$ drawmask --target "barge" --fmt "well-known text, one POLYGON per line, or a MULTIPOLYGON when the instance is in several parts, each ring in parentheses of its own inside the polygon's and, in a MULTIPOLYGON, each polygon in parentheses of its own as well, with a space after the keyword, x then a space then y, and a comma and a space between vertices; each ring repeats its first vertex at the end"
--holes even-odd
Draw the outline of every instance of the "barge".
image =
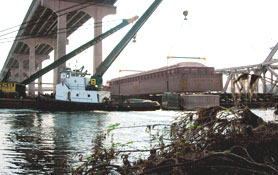
POLYGON ((127 100, 122 103, 113 103, 111 100, 110 91, 104 90, 101 86, 102 82, 98 82, 97 76, 86 77, 87 73, 83 72, 83 68, 76 70, 71 70, 69 68, 61 72, 61 82, 56 85, 56 91, 55 98, 44 97, 40 97, 36 99, 36 109, 47 111, 90 111, 94 110, 115 111, 142 111, 155 110, 160 109, 159 103, 148 100, 144 100, 134 99, 127 100))

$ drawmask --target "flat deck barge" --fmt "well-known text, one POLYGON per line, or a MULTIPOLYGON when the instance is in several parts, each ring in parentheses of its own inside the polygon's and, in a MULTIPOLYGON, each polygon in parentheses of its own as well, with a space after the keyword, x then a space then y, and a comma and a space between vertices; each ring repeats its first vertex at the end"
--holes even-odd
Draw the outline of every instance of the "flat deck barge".
POLYGON ((35 99, 18 99, 4 98, 0 98, 0 108, 3 109, 36 109, 36 105, 37 103, 35 99))

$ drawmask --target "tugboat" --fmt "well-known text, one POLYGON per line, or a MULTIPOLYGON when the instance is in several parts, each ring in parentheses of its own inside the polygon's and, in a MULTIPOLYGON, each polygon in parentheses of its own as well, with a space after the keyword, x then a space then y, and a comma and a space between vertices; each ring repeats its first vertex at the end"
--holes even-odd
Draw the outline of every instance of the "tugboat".
POLYGON ((26 85, 31 83, 46 73, 55 68, 56 68, 78 54, 109 36, 120 29, 136 20, 138 20, 123 38, 97 68, 93 76, 86 78, 87 73, 79 70, 72 71, 68 69, 61 73, 61 81, 56 87, 56 91, 55 98, 43 98, 39 97, 37 101, 37 108, 41 110, 56 111, 72 111, 95 110, 111 110, 116 109, 109 103, 110 97, 110 92, 102 89, 102 78, 104 74, 120 54, 130 41, 136 34, 162 1, 163 0, 155 0, 139 19, 137 16, 128 20, 123 20, 123 22, 115 27, 102 34, 69 53, 61 57, 49 65, 35 73, 25 80, 20 83, 26 85))
POLYGON ((110 91, 105 90, 102 86, 102 79, 98 79, 96 76, 86 77, 88 75, 86 70, 83 73, 84 66, 80 70, 72 70, 69 68, 61 72, 61 82, 56 85, 56 91, 55 98, 45 98, 41 96, 37 99, 37 109, 47 111, 87 111, 94 110, 117 111, 145 111, 156 110, 160 109, 159 103, 155 101, 139 99, 130 99, 126 100, 121 104, 115 104, 111 102, 111 98, 110 91))
POLYGON ((61 72, 61 83, 57 84, 56 87, 56 94, 55 98, 56 100, 72 102, 87 103, 102 103, 108 100, 110 100, 110 92, 108 91, 100 90, 103 88, 98 86, 102 84, 102 82, 96 82, 97 80, 93 75, 89 78, 85 77, 87 74, 88 76, 87 71, 83 72, 81 71, 85 68, 83 67, 79 70, 75 70, 71 71, 71 69, 67 69, 61 72))
POLYGON ((102 90, 102 82, 97 82, 102 79, 97 79, 95 76, 87 77, 87 71, 83 71, 84 67, 80 68, 82 69, 76 70, 71 70, 69 67, 61 72, 61 82, 56 85, 56 91, 55 98, 45 98, 41 97, 37 100, 38 102, 37 106, 39 110, 58 111, 72 111, 105 110, 109 110, 109 103, 111 100, 110 91, 102 90))

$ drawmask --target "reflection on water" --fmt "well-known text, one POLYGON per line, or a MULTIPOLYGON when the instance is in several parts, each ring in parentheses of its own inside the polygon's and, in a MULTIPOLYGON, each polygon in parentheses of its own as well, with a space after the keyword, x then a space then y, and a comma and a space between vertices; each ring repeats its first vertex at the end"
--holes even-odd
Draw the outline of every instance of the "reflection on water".
POLYGON ((112 112, 108 113, 104 112, 54 113, 48 113, 31 110, 0 110, 0 153, 1 157, 0 162, 0 174, 65 174, 69 169, 68 165, 72 165, 76 159, 72 159, 76 153, 89 154, 90 150, 93 146, 92 141, 96 139, 97 134, 105 133, 108 126, 115 123, 120 123, 120 126, 126 128, 113 131, 113 137, 116 142, 126 143, 130 141, 136 141, 135 147, 137 148, 146 146, 145 140, 149 138, 143 127, 132 128, 132 126, 158 124, 156 123, 168 124, 178 112, 155 111, 151 112, 112 112))
MULTIPOLYGON (((142 126, 158 124, 169 124, 175 117, 179 116, 179 112, 169 111, 135 112, 105 112, 53 113, 48 113, 31 110, 0 110, 0 175, 9 174, 65 174, 69 169, 68 165, 71 165, 75 163, 74 155, 77 153, 84 154, 89 154, 97 135, 106 133, 108 126, 116 123, 120 123, 120 129, 114 130, 111 134, 115 143, 123 143, 134 142, 128 149, 143 149, 151 144, 149 134, 145 132, 146 127, 133 127, 136 126, 142 126)), ((273 120, 273 109, 268 110, 252 110, 258 115, 262 117, 266 120, 273 120)))

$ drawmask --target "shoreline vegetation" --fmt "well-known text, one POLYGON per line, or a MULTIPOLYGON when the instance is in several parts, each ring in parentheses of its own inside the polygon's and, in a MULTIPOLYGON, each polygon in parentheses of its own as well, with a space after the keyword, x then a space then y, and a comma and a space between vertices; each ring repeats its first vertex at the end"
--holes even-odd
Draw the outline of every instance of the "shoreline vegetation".
POLYGON ((278 124, 274 121, 265 121, 260 117, 251 112, 248 108, 225 108, 217 106, 215 107, 200 109, 195 112, 184 112, 168 125, 162 126, 156 125, 146 126, 146 131, 150 136, 152 143, 149 149, 143 150, 127 150, 125 146, 134 144, 131 142, 123 144, 113 142, 117 139, 113 139, 108 147, 104 144, 106 138, 111 136, 114 130, 119 129, 119 122, 108 127, 107 134, 99 135, 95 141, 95 145, 90 156, 85 158, 80 156, 80 164, 71 168, 71 174, 82 175, 99 175, 110 174, 133 175, 153 174, 177 175, 181 174, 188 175, 231 175, 255 175, 259 174, 270 175, 278 174, 278 124), (140 156, 132 157, 131 153, 144 154, 148 155, 143 157, 140 156))

